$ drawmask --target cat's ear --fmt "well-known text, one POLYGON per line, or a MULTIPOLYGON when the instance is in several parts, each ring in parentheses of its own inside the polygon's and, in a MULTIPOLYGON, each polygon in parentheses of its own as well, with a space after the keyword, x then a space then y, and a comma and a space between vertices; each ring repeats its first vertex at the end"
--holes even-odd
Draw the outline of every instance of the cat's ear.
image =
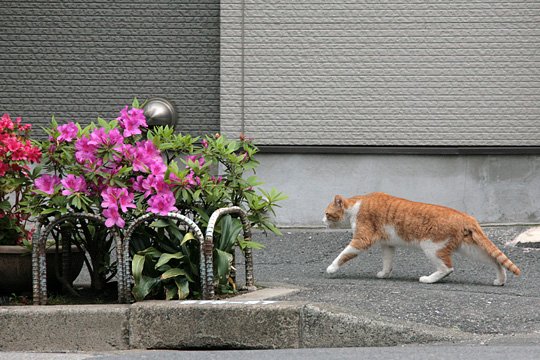
POLYGON ((334 199, 334 204, 339 207, 343 207, 344 199, 341 195, 336 195, 334 199))

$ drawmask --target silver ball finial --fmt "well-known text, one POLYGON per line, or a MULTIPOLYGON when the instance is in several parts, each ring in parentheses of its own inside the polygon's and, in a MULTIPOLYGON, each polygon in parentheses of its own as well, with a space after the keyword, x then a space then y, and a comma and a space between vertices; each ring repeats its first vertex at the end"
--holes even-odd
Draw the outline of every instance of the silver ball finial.
POLYGON ((147 119, 148 126, 163 126, 167 125, 174 128, 176 124, 178 116, 176 110, 171 102, 162 98, 156 97, 148 100, 143 107, 144 113, 147 119))

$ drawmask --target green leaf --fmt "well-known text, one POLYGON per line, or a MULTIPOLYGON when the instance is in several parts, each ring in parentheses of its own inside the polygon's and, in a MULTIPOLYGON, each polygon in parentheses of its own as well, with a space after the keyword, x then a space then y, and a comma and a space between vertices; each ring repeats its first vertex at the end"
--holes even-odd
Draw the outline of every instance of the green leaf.
POLYGON ((197 213, 204 221, 207 224, 209 221, 210 215, 203 209, 198 207, 194 209, 197 213))
POLYGON ((216 276, 218 279, 222 280, 226 279, 229 273, 230 269, 230 265, 233 258, 232 254, 218 249, 214 249, 214 261, 216 276))
POLYGON ((136 253, 133 257, 132 262, 132 273, 134 278, 135 284, 139 284, 141 282, 142 276, 142 272, 144 268, 145 257, 141 255, 137 254, 136 253))
POLYGON ((151 257, 152 258, 159 258, 162 254, 162 252, 157 249, 153 247, 150 247, 146 249, 139 252, 137 253, 140 255, 147 255, 151 257))
POLYGON ((167 253, 163 253, 160 257, 156 265, 155 264, 155 269, 157 269, 161 266, 167 263, 172 259, 180 259, 184 257, 184 255, 180 252, 176 252, 178 253, 171 254, 167 253))
POLYGON ((141 301, 151 292, 154 287, 160 283, 160 278, 155 278, 144 276, 142 276, 137 283, 137 280, 132 290, 132 293, 136 301, 141 301))
POLYGON ((99 118, 98 116, 97 121, 100 127, 102 127, 106 129, 108 128, 109 123, 104 119, 100 117, 99 118))
POLYGON ((254 176, 251 176, 246 179, 246 183, 250 186, 254 187, 255 186, 261 185, 262 183, 263 182, 259 181, 258 177, 254 176))
POLYGON ((178 291, 176 284, 170 284, 172 285, 167 285, 163 288, 165 288, 165 299, 168 300, 173 300, 174 298, 177 294, 177 289, 178 291))
POLYGON ((179 300, 183 300, 186 299, 189 295, 189 284, 187 280, 182 278, 176 278, 175 281, 178 291, 178 296, 179 300))
POLYGON ((152 222, 150 225, 152 227, 161 228, 170 226, 168 225, 170 224, 166 221, 162 219, 158 219, 158 220, 152 222))
POLYGON ((11 206, 10 202, 7 200, 0 202, 0 209, 2 210, 9 211, 11 207, 11 206))
POLYGON ((267 192, 262 189, 260 189, 261 193, 265 196, 270 203, 273 203, 281 201, 288 199, 288 196, 278 191, 274 188, 273 188, 268 192, 267 192))
POLYGON ((269 222, 263 222, 265 223, 261 224, 263 227, 269 230, 273 233, 279 236, 281 236, 283 235, 281 231, 273 224, 269 222))
POLYGON ((182 275, 186 275, 186 272, 183 270, 179 268, 172 268, 163 273, 160 278, 163 280, 176 277, 177 276, 182 275))
POLYGON ((170 219, 169 225, 167 228, 167 230, 169 233, 171 237, 171 240, 180 241, 181 238, 183 238, 183 236, 182 234, 175 223, 171 220, 170 219))
POLYGON ((74 196, 71 202, 73 206, 74 206, 79 209, 83 208, 82 207, 81 201, 79 197, 78 196, 74 196))
POLYGON ((230 252, 236 243, 239 234, 242 229, 242 225, 238 219, 234 219, 229 215, 225 215, 219 222, 221 230, 221 234, 218 239, 215 245, 215 247, 226 252, 230 252))
POLYGON ((265 245, 261 243, 253 241, 246 241, 242 239, 240 240, 239 241, 239 246, 243 249, 249 248, 253 249, 257 249, 256 250, 265 248, 265 245))
POLYGON ((228 145, 227 147, 227 151, 228 153, 232 153, 239 149, 240 145, 240 144, 235 141, 231 141, 228 145))
POLYGON ((182 240, 181 245, 183 245, 187 242, 191 240, 194 240, 195 238, 195 237, 191 232, 187 232, 189 233, 186 233, 182 240))

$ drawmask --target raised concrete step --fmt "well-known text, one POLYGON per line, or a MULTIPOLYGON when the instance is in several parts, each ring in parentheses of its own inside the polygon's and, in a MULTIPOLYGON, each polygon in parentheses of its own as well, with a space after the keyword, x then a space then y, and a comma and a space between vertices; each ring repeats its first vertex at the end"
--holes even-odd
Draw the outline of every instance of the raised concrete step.
POLYGON ((266 300, 239 300, 234 299, 219 301, 148 301, 127 305, 92 305, 0 307, 0 351, 105 351, 129 349, 192 349, 196 348, 231 349, 259 349, 323 347, 370 346, 388 346, 400 344, 455 341, 460 341, 471 337, 457 331, 382 319, 375 319, 367 315, 349 312, 322 304, 314 304, 303 302, 277 302, 266 300))

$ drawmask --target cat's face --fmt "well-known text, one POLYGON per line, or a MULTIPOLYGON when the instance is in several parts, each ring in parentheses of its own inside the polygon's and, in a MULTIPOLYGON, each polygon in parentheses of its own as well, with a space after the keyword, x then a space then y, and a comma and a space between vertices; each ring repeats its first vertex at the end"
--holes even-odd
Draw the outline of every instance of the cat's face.
POLYGON ((323 223, 328 227, 333 228, 339 227, 345 219, 345 210, 344 199, 340 195, 336 195, 335 199, 327 207, 325 211, 325 215, 323 219, 323 223))

